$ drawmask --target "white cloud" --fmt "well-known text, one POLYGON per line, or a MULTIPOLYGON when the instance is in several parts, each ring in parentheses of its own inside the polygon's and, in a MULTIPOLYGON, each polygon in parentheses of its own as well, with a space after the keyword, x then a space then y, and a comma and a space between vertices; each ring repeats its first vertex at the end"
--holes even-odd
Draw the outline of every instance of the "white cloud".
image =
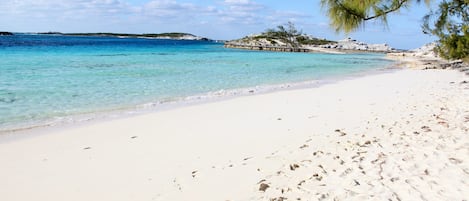
POLYGON ((191 32, 195 30, 209 34, 217 32, 221 34, 228 35, 236 33, 236 36, 241 35, 247 30, 252 31, 262 31, 266 28, 305 17, 301 13, 277 10, 253 0, 216 0, 200 2, 193 0, 146 0, 139 3, 129 0, 0 0, 0 23, 4 29, 13 30, 39 31, 90 32, 135 32, 139 33, 146 32, 184 31, 191 32))
POLYGON ((186 3, 180 3, 174 0, 153 0, 144 5, 142 10, 144 14, 149 14, 147 15, 166 17, 172 17, 185 14, 189 12, 191 13, 197 10, 198 8, 194 4, 186 3))
POLYGON ((92 15, 97 15, 108 16, 116 14, 120 15, 125 14, 133 13, 137 10, 122 0, 21 0, 23 1, 15 0, 3 0, 0 4, 1 14, 10 15, 18 15, 18 17, 50 17, 50 18, 59 16, 65 18, 70 17, 75 18, 80 15, 84 17, 92 15))
POLYGON ((40 18, 49 19, 52 21, 59 19, 82 19, 100 17, 121 18, 125 16, 137 17, 142 19, 146 17, 152 18, 156 17, 158 21, 179 19, 183 22, 192 21, 212 15, 212 19, 202 19, 211 21, 215 23, 226 23, 249 24, 264 23, 274 17, 288 19, 299 15, 297 13, 289 12, 282 12, 269 9, 268 7, 252 0, 225 0, 218 4, 204 6, 200 6, 193 3, 188 3, 181 0, 148 0, 148 2, 141 5, 131 5, 128 0, 0 0, 0 14, 12 17, 27 18, 40 18))
POLYGON ((218 13, 219 18, 222 20, 221 23, 247 24, 257 24, 262 23, 264 17, 266 6, 249 0, 225 0, 221 6, 218 13))

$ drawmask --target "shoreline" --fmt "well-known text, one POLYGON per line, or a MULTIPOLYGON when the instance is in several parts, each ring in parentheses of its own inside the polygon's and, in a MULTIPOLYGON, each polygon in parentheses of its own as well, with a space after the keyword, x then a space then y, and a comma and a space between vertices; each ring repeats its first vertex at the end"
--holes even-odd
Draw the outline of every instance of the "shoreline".
POLYGON ((336 199, 340 200, 361 199, 422 200, 428 199, 459 200, 469 196, 467 181, 469 177, 469 162, 466 158, 468 148, 469 94, 468 77, 459 72, 444 70, 414 70, 404 69, 388 73, 378 74, 340 81, 314 88, 281 91, 201 104, 70 128, 52 131, 44 135, 7 141, 0 144, 0 163, 6 165, 0 167, 0 193, 5 200, 62 200, 64 196, 79 200, 254 200, 336 199))
POLYGON ((225 43, 224 46, 226 48, 237 49, 257 51, 283 52, 309 53, 314 53, 335 54, 339 54, 362 53, 370 53, 385 54, 393 52, 391 51, 387 51, 365 50, 342 49, 336 48, 326 48, 312 45, 308 46, 298 47, 294 48, 285 46, 276 46, 254 45, 250 45, 230 43, 225 43))
POLYGON ((8 139, 0 135, 0 178, 0 193, 2 199, 19 201, 34 200, 62 200, 66 197, 76 200, 162 200, 311 200, 463 200, 469 196, 469 159, 469 76, 454 70, 419 70, 404 68, 398 70, 342 79, 318 86, 284 90, 241 96, 119 118, 95 121, 63 128, 46 130, 42 133, 8 139))
POLYGON ((26 126, 13 126, 13 128, 0 128, 0 144, 3 136, 9 136, 17 134, 41 133, 64 129, 112 120, 125 118, 157 112, 165 111, 190 106, 228 100, 239 97, 273 93, 281 91, 285 91, 310 88, 315 88, 324 85, 341 81, 372 75, 391 72, 400 69, 399 63, 394 62, 384 67, 367 70, 346 75, 334 76, 316 80, 309 80, 297 82, 290 82, 278 84, 271 84, 233 89, 213 91, 202 94, 198 94, 184 97, 176 97, 169 100, 164 100, 153 102, 144 103, 132 106, 126 106, 114 109, 109 109, 98 111, 88 112, 52 118, 45 120, 37 120, 38 123, 24 123, 18 125, 28 125, 26 126))

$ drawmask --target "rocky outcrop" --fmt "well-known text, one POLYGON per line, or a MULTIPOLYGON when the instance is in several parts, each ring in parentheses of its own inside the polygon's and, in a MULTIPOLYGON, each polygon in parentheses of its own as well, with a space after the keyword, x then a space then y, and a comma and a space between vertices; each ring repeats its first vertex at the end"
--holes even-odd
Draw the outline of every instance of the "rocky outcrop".
POLYGON ((9 32, 0 32, 0 36, 8 36, 15 35, 13 33, 9 32))
POLYGON ((312 52, 335 53, 340 53, 354 51, 379 52, 384 52, 386 53, 395 51, 395 49, 386 44, 368 44, 348 38, 337 42, 305 35, 301 35, 301 40, 294 40, 294 45, 291 43, 287 43, 283 40, 267 37, 261 34, 244 37, 241 39, 229 41, 225 42, 225 47, 230 48, 235 48, 255 50, 280 51, 303 52, 312 52))
POLYGON ((304 34, 289 35, 284 33, 278 32, 266 32, 264 33, 247 36, 243 38, 235 40, 227 41, 225 43, 225 47, 230 48, 234 48, 256 50, 276 51, 299 52, 310 52, 312 51, 311 47, 316 47, 319 45, 331 43, 336 43, 333 41, 329 41, 325 39, 321 39, 317 38, 304 34))
POLYGON ((277 39, 268 38, 264 38, 256 36, 250 36, 242 39, 227 41, 224 43, 224 47, 229 48, 243 49, 254 50, 273 51, 286 52, 307 52, 309 51, 305 48, 301 47, 302 46, 292 47, 293 46, 287 44, 281 40, 277 39))
POLYGON ((401 62, 401 66, 410 67, 408 68, 418 67, 424 69, 455 69, 465 73, 469 75, 469 64, 464 62, 461 60, 447 60, 440 57, 435 51, 436 43, 430 43, 418 48, 412 50, 390 53, 387 54, 387 58, 396 60, 401 62))
POLYGON ((413 54, 413 56, 422 57, 439 58, 439 56, 435 50, 437 44, 435 43, 428 43, 430 44, 425 44, 425 45, 419 48, 415 49, 409 51, 410 54, 413 54))
POLYGON ((419 48, 414 49, 407 51, 402 51, 388 54, 389 57, 413 57, 427 59, 441 59, 435 50, 436 44, 437 43, 428 43, 430 44, 426 44, 419 48))
POLYGON ((350 38, 346 38, 348 39, 341 40, 334 44, 321 45, 320 47, 323 48, 327 48, 339 50, 354 51, 358 51, 377 52, 384 52, 386 53, 391 52, 395 52, 395 49, 391 47, 387 44, 369 44, 362 42, 350 38))

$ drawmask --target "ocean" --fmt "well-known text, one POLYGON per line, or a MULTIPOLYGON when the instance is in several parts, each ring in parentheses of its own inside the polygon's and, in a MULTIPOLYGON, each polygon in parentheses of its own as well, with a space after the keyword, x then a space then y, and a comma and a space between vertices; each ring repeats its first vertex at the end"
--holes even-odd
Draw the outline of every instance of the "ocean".
POLYGON ((128 113, 138 110, 152 110, 170 103, 209 99, 216 97, 270 90, 300 83, 320 82, 328 79, 354 76, 388 67, 392 62, 385 59, 383 54, 362 53, 358 54, 333 54, 270 52, 241 50, 224 48, 222 43, 203 41, 129 38, 99 37, 82 37, 26 34, 19 34, 12 36, 0 36, 0 132, 73 122, 117 112, 128 113))

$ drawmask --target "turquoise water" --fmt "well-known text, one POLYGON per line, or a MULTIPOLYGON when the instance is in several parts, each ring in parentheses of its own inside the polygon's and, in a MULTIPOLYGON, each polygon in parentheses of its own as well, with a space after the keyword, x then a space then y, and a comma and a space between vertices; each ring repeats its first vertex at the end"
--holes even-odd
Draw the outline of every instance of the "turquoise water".
POLYGON ((215 91, 236 89, 257 86, 264 86, 324 79, 340 76, 345 76, 380 68, 387 66, 390 62, 383 59, 383 54, 348 54, 344 55, 247 51, 223 48, 223 44, 204 41, 187 41, 140 39, 130 39, 95 37, 76 37, 24 35, 0 36, 0 131, 41 125, 52 121, 59 122, 63 119, 69 119, 76 115, 99 113, 123 109, 131 110, 146 104, 179 100, 185 97, 207 94, 215 91))

